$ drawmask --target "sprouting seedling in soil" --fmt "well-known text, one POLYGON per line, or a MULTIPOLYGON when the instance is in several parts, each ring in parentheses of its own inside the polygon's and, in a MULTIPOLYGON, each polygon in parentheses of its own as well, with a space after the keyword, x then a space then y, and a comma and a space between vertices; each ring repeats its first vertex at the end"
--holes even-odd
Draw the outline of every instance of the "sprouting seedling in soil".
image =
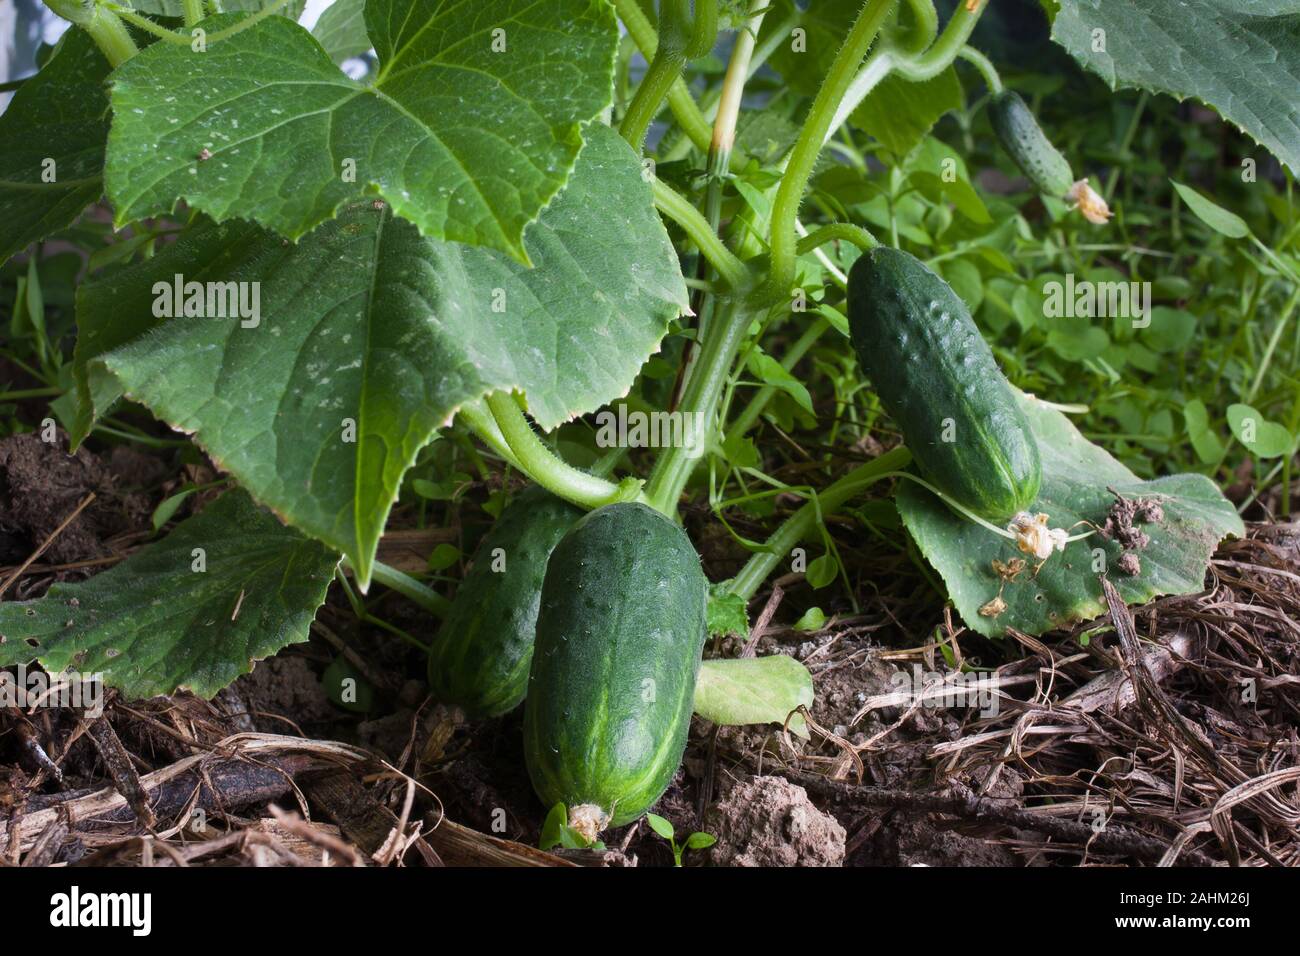
POLYGON ((539 841, 539 849, 550 850, 558 846, 564 849, 605 849, 604 843, 598 840, 589 840, 577 829, 569 825, 568 811, 565 803, 557 803, 550 810, 542 826, 539 841))
POLYGON ((683 854, 688 850, 701 850, 710 847, 716 843, 716 837, 710 834, 698 831, 691 833, 682 846, 675 841, 675 830, 671 822, 664 818, 652 813, 646 813, 646 820, 652 830, 667 842, 673 854, 675 867, 681 867, 683 854))

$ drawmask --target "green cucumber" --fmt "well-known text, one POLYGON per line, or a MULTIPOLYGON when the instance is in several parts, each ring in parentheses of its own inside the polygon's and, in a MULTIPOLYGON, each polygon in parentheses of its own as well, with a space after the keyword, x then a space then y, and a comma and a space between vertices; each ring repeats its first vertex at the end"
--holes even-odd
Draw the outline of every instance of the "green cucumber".
POLYGON ((542 584, 550 552, 583 513, 580 509, 535 486, 524 491, 503 512, 475 551, 471 568, 460 585, 430 651, 428 670, 430 687, 437 700, 462 706, 472 717, 498 716, 518 706, 526 693, 542 584))
POLYGON ((1026 417, 963 301, 945 282, 912 255, 883 246, 860 256, 850 271, 848 297, 851 338, 861 366, 869 376, 885 410, 901 428, 906 443, 924 477, 958 503, 985 518, 1004 520, 1029 507, 1037 497, 1041 476, 1040 456, 1026 417))
POLYGON ((569 824, 588 835, 636 819, 659 799, 680 765, 693 708, 695 684, 706 632, 707 582, 690 539, 673 521, 641 503, 617 503, 595 510, 575 524, 553 551, 546 573, 524 719, 525 757, 534 789, 548 807, 561 802, 569 808, 569 824))
POLYGON ((1004 149, 1029 180, 1043 193, 1060 198, 1066 197, 1075 182, 1069 162, 1052 144, 1040 128, 1034 115, 1021 97, 1013 91, 1004 91, 994 96, 990 103, 989 114, 994 130, 1004 149))

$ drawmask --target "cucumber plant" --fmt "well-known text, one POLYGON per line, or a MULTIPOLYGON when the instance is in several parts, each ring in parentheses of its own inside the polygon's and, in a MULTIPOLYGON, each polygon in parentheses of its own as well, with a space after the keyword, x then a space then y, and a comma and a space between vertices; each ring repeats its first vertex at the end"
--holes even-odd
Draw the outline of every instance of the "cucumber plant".
MULTIPOLYGON (((789 0, 625 0, 339 1, 313 33, 289 0, 46 0, 72 26, 0 117, 0 258, 29 250, 24 312, 37 315, 42 242, 63 235, 102 197, 114 218, 76 292, 76 348, 35 370, 58 396, 50 411, 74 444, 115 431, 112 415, 130 401, 187 436, 239 487, 114 569, 31 602, 0 602, 0 663, 76 664, 133 694, 216 691, 257 659, 306 636, 333 569, 355 605, 375 581, 445 620, 428 645, 434 691, 478 714, 501 714, 523 697, 526 763, 543 801, 573 807, 564 825, 585 836, 643 814, 676 773, 693 706, 719 720, 785 722, 812 698, 806 672, 788 657, 714 673, 700 661, 708 621, 743 631, 746 604, 809 539, 826 542, 817 585, 844 575, 824 520, 872 487, 896 483, 898 512, 970 627, 1036 633, 1101 612, 1096 575, 1119 567, 1118 545, 1103 536, 1111 486, 1162 502, 1144 560, 1119 571, 1128 600, 1198 589, 1213 545, 1242 528, 1234 510, 1203 475, 1144 482, 1085 439, 1044 396, 1028 397, 1008 384, 956 288, 963 273, 951 256, 923 264, 938 236, 992 269, 1005 265, 996 243, 1026 224, 1004 205, 986 203, 958 155, 929 133, 943 113, 978 114, 961 79, 986 87, 993 126, 1033 184, 1100 225, 1110 213, 970 40, 987 0, 962 1, 943 24, 930 0, 842 2, 811 14, 789 0), (434 485, 424 471, 448 447, 463 451, 485 475, 507 468, 537 485, 503 512, 450 605, 439 587, 385 565, 376 554, 394 502, 434 485), (906 443, 840 471, 863 427, 851 414, 831 426, 837 445, 802 486, 768 477, 753 436, 760 423, 824 417, 796 370, 810 354, 852 367, 849 334, 867 379, 839 404, 889 414, 906 443), (684 502, 706 502, 717 519, 792 494, 805 499, 730 579, 709 584, 679 519, 684 502), (582 466, 604 451, 596 421, 622 421, 612 443, 638 449, 609 474, 582 466), (688 85, 684 71, 716 50, 726 67, 688 85), (1039 560, 1038 575, 1002 572, 1020 552, 1039 560)), ((1251 131, 1271 145, 1276 127, 1264 109, 1251 131)), ((1075 30, 1077 3, 1060 0, 1057 24, 1075 30)), ((1185 88, 1214 102, 1217 90, 1192 75, 1185 88)))

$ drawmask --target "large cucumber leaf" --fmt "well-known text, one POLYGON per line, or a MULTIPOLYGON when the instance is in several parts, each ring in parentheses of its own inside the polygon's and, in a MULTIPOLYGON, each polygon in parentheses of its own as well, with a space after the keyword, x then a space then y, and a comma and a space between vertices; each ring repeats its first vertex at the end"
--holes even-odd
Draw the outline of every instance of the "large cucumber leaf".
POLYGON ((36 76, 24 82, 0 117, 0 222, 4 231, 0 237, 0 264, 33 242, 71 224, 85 208, 99 198, 103 189, 101 174, 108 131, 108 98, 102 85, 109 72, 109 64, 85 31, 73 28, 65 34, 56 53, 36 76))
POLYGON ((368 581, 374 550, 405 471, 438 427, 447 425, 460 407, 496 390, 523 390, 534 418, 548 429, 624 394, 688 299, 679 266, 634 151, 609 128, 595 125, 569 184, 527 232, 533 270, 493 250, 422 238, 413 226, 372 202, 356 204, 294 245, 249 223, 198 227, 148 261, 85 285, 79 290, 76 365, 83 407, 73 438, 83 439, 93 418, 125 393, 169 423, 189 433, 257 498, 292 524, 350 556, 363 583, 368 581), (166 289, 178 274, 186 281, 249 283, 260 289, 260 323, 212 318, 154 318, 155 283, 166 289))
MULTIPOLYGON (((105 179, 119 224, 170 211, 181 198, 219 221, 245 217, 295 240, 364 194, 378 194, 428 237, 487 245, 527 262, 522 231, 565 184, 581 146, 580 126, 610 104, 618 31, 610 5, 582 0, 503 0, 490 4, 436 0, 367 0, 365 22, 381 63, 374 85, 359 84, 344 75, 307 30, 280 16, 194 52, 191 47, 159 42, 130 60, 112 75, 113 116, 105 179)), ((205 20, 210 35, 238 21, 235 14, 205 20)))
POLYGON ((1058 5, 1051 34, 1080 64, 1100 75, 1111 88, 1131 87, 1203 100, 1271 151, 1296 174, 1300 168, 1300 0, 1055 0, 1058 5))
MULTIPOLYGON (((1041 492, 1031 511, 1049 514, 1051 527, 1069 528, 1081 519, 1102 525, 1115 498, 1108 487, 1128 498, 1158 498, 1163 506, 1164 521, 1139 526, 1151 542, 1137 553, 1141 572, 1130 576, 1116 568, 1122 547, 1097 535, 1067 544, 1065 551, 1053 554, 1035 575, 1032 557, 1024 571, 1004 585, 992 562, 1007 563, 1021 555, 1012 542, 956 515, 931 493, 910 482, 901 482, 896 501, 906 527, 929 562, 940 572, 958 611, 969 627, 988 636, 1001 636, 1008 626, 1033 635, 1099 615, 1106 610, 1098 573, 1105 573, 1128 604, 1141 604, 1160 594, 1182 594, 1201 590, 1211 555, 1222 537, 1245 534, 1241 518, 1208 477, 1192 473, 1142 481, 1103 449, 1087 441, 1063 414, 1031 396, 1020 396, 1039 447, 1043 470, 1041 492), (1007 607, 995 616, 983 616, 979 610, 999 595, 1007 607)), ((1074 527, 1072 534, 1088 530, 1074 527)))
POLYGON ((339 556, 256 507, 243 491, 231 491, 179 526, 167 537, 81 584, 55 584, 45 597, 29 602, 0 602, 0 666, 38 661, 53 674, 74 666, 82 675, 102 674, 105 683, 134 698, 168 694, 183 686, 207 698, 287 644, 307 640, 310 623, 324 599, 339 556))

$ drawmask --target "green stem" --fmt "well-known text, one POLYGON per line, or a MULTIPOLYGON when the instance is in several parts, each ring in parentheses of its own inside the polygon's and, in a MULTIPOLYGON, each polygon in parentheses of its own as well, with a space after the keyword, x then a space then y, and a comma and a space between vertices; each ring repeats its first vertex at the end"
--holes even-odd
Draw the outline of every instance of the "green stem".
MULTIPOLYGON (((751 79, 779 47, 788 42, 791 31, 801 21, 801 11, 795 6, 789 15, 772 28, 761 44, 755 46, 750 56, 745 79, 751 79)), ((700 115, 707 121, 717 118, 725 84, 721 87, 710 88, 700 97, 700 115)), ((702 149, 710 142, 706 139, 703 145, 692 141, 691 135, 684 135, 663 156, 663 162, 684 159, 693 145, 702 149)), ((736 42, 740 45, 746 32, 756 36, 758 31, 753 24, 761 21, 772 6, 762 0, 754 0, 758 10, 752 13, 751 25, 743 30, 736 42)), ((733 164, 743 167, 743 158, 737 161, 729 156, 727 168, 733 168, 733 164)), ((737 48, 733 47, 733 59, 737 48)))
POLYGON ((709 224, 708 220, 687 200, 657 178, 652 183, 655 204, 658 209, 681 227, 714 267, 725 282, 734 290, 742 290, 749 282, 749 268, 729 250, 709 224))
POLYGON ((762 550, 753 554, 738 574, 726 584, 726 589, 746 600, 751 599, 775 568, 812 529, 824 514, 833 512, 870 485, 906 466, 911 458, 910 452, 900 447, 854 469, 813 497, 790 516, 768 540, 762 550))
POLYGON ((666 37, 661 37, 655 56, 637 89, 620 126, 620 134, 640 154, 647 131, 673 84, 679 78, 686 60, 684 48, 672 45, 666 37))
POLYGON ((978 0, 975 10, 969 10, 964 2, 960 3, 937 40, 924 54, 914 58, 899 58, 894 68, 907 79, 916 82, 932 79, 949 66, 967 43, 987 4, 987 0, 978 0))
MULTIPOLYGON (((769 0, 751 0, 746 23, 734 43, 723 83, 708 150, 706 174, 705 211, 704 216, 710 238, 719 236, 724 182, 729 169, 744 86, 747 81, 756 38, 761 28, 769 0)), ((698 339, 706 335, 716 302, 711 290, 696 294, 693 306, 696 316, 696 328, 698 339)), ((674 387, 670 409, 675 409, 677 400, 695 368, 698 352, 694 340, 686 344, 678 380, 674 387)), ((697 278, 707 283, 712 279, 712 263, 707 255, 702 255, 697 268, 697 278)), ((750 280, 747 268, 744 281, 750 280)))
POLYGON ((836 241, 848 241, 864 251, 869 251, 880 246, 880 242, 865 228, 847 223, 834 223, 818 227, 796 242, 796 255, 804 255, 829 242, 836 241))
POLYGON ((1246 404, 1250 403, 1254 398, 1262 384, 1281 336, 1300 300, 1300 287, 1298 287, 1285 307, 1267 344, 1252 384, 1244 400, 1246 404))
POLYGON ((486 403, 502 435, 517 459, 520 469, 553 493, 584 508, 593 509, 618 501, 635 500, 640 492, 637 480, 626 481, 618 485, 575 468, 562 460, 543 444, 511 395, 502 391, 487 396, 486 403))
POLYGON ((0 402, 16 401, 35 398, 52 397, 57 397, 64 394, 64 389, 57 387, 46 387, 12 391, 0 393, 0 402))
POLYGON ((796 264, 796 239, 795 222, 803 195, 837 110, 885 19, 897 0, 867 0, 832 64, 811 107, 792 152, 773 204, 770 231, 771 268, 769 276, 758 295, 759 303, 773 303, 786 296, 794 279, 796 264))
POLYGON ((445 616, 450 605, 449 600, 427 586, 401 571, 376 560, 373 564, 372 580, 406 597, 414 603, 440 618, 445 616))
POLYGON ((994 65, 983 53, 968 45, 963 45, 957 55, 975 67, 981 75, 985 82, 990 94, 998 94, 1004 89, 999 73, 994 65))
MULTIPOLYGON (((188 46, 192 45, 194 38, 190 32, 176 32, 161 26, 148 18, 108 0, 114 10, 121 18, 162 41, 170 44, 188 46)), ((238 34, 254 26, 262 20, 277 13, 291 1, 289 0, 276 0, 268 6, 257 11, 226 28, 206 35, 205 43, 210 44, 218 42, 238 34)), ((107 7, 100 7, 96 9, 107 9, 107 7)))
MULTIPOLYGON (((112 9, 96 4, 88 18, 73 21, 84 28, 90 35, 112 67, 116 68, 139 52, 135 43, 121 18, 112 9)), ((56 13, 60 12, 57 7, 52 6, 56 13)))
MULTIPOLYGON (((748 330, 753 314, 733 300, 725 300, 719 304, 708 335, 701 344, 698 364, 687 385, 678 410, 688 416, 701 413, 709 426, 709 434, 716 434, 715 418, 719 399, 731 369, 732 362, 748 330)), ((691 457, 693 449, 672 446, 662 450, 647 483, 646 496, 651 506, 666 514, 675 514, 678 500, 699 458, 691 457)))
POLYGON ((193 26, 205 18, 204 0, 182 0, 184 22, 186 26, 193 26))
POLYGON ((497 426, 491 414, 477 404, 467 404, 457 411, 457 417, 475 433, 481 440, 495 451, 514 468, 524 471, 517 458, 497 426))
POLYGON ((916 21, 911 31, 905 36, 897 36, 892 46, 902 56, 912 56, 920 54, 934 42, 938 31, 938 14, 932 0, 905 0, 905 4, 911 11, 916 21))
MULTIPOLYGON (((708 149, 712 130, 709 123, 697 106, 686 83, 681 77, 677 77, 667 93, 668 104, 678 124, 694 145, 703 152, 708 149)), ((613 0, 616 11, 642 54, 648 60, 653 62, 658 43, 655 29, 640 7, 637 0, 613 0)), ((738 170, 740 158, 733 156, 733 168, 738 170)))

